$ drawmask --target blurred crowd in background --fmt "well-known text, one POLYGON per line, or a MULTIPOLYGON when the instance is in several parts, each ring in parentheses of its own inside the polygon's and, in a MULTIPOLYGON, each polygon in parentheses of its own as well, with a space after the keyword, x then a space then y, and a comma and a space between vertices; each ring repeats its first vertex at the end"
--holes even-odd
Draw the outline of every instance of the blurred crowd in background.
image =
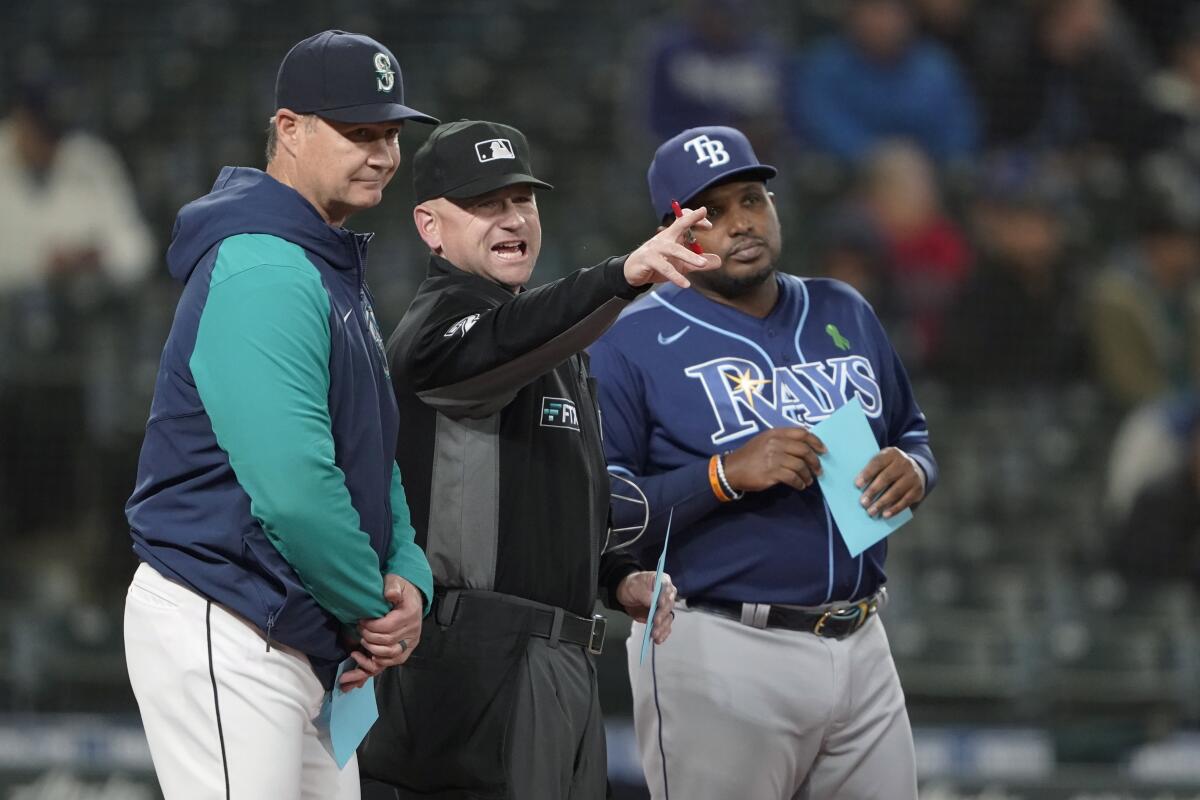
MULTIPOLYGON (((330 26, 371 34, 391 47, 401 62, 408 100, 444 119, 483 118, 514 124, 529 135, 538 168, 557 188, 539 198, 546 238, 535 284, 632 248, 656 227, 643 177, 656 144, 688 126, 725 123, 744 130, 781 175, 772 185, 785 231, 783 270, 851 282, 872 302, 914 377, 944 472, 940 490, 891 546, 889 629, 915 724, 1029 725, 1046 732, 1057 761, 1138 764, 1135 748, 1200 724, 1200 404, 1200 3, 1193 0, 620 0, 597 4, 550 0, 343 0, 335 5, 305 0, 46 0, 0 9, 0 595, 0 710, 130 710, 118 635, 124 587, 134 566, 124 517, 157 363, 177 294, 162 261, 177 208, 206 191, 222 164, 260 166, 276 66, 293 41, 330 26)), ((400 318, 427 262, 412 228, 409 173, 403 165, 380 207, 351 221, 352 228, 376 231, 369 276, 385 331, 400 318)), ((400 143, 407 159, 426 132, 409 128, 400 143)))

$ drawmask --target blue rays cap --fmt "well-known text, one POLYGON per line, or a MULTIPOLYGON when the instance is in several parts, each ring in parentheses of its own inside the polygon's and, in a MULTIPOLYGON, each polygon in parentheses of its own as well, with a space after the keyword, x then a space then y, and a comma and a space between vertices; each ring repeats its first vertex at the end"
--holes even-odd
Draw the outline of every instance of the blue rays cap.
POLYGON ((437 125, 438 120, 405 105, 402 77, 397 59, 386 47, 368 36, 337 30, 328 30, 305 39, 293 46, 280 64, 275 87, 276 109, 287 108, 299 114, 313 114, 332 121, 348 123, 377 123, 409 120, 437 125))
POLYGON ((706 189, 720 182, 735 178, 766 181, 776 176, 778 171, 774 167, 760 163, 745 135, 733 128, 722 126, 708 126, 688 129, 666 141, 657 150, 647 174, 653 208, 660 219, 672 216, 671 202, 676 199, 684 206, 706 189))

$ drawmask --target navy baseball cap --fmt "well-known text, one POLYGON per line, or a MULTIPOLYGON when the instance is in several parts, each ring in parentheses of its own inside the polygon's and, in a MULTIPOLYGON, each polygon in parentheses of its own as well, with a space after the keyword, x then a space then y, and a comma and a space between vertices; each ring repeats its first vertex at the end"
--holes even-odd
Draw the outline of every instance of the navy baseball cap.
POLYGON ((722 126, 708 126, 688 129, 666 141, 657 150, 647 174, 653 208, 661 219, 672 214, 671 200, 677 200, 684 206, 698 194, 719 182, 734 178, 765 181, 777 176, 777 169, 759 162, 747 138, 738 129, 722 126))
POLYGON ((275 87, 275 108, 287 108, 301 114, 313 114, 332 121, 350 123, 376 123, 409 120, 437 125, 438 120, 405 105, 402 78, 399 65, 391 51, 370 37, 338 30, 328 30, 305 39, 293 46, 280 64, 275 87))
POLYGON ((439 197, 460 199, 478 196, 510 185, 525 184, 548 190, 554 188, 532 174, 529 145, 523 133, 514 127, 489 121, 461 120, 438 126, 413 156, 414 193, 418 204, 439 197))

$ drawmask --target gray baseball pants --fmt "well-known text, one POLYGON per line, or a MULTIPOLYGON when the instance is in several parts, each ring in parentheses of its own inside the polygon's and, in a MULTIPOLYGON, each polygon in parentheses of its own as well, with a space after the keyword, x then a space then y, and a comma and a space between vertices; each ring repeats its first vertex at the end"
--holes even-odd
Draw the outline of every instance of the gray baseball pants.
POLYGON ((917 788, 913 740, 903 694, 881 620, 875 615, 862 629, 840 641, 805 632, 756 628, 732 619, 679 604, 669 640, 638 664, 644 626, 634 623, 627 646, 638 748, 651 793, 654 800, 881 800, 916 800, 917 788))

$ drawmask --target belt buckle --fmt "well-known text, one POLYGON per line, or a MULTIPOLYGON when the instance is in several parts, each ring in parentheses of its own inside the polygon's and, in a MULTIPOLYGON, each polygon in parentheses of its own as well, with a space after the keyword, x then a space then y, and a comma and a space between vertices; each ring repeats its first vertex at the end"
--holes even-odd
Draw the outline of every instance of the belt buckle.
POLYGON ((587 646, 588 652, 594 655, 600 655, 602 651, 604 642, 606 627, 606 619, 602 615, 596 614, 592 616, 591 629, 587 646))
POLYGON ((822 632, 825 625, 831 616, 835 613, 832 609, 823 613, 813 627, 813 633, 818 636, 823 636, 822 632))
POLYGON ((822 633, 830 617, 840 621, 847 621, 852 624, 847 630, 840 634, 826 637, 841 639, 857 631, 876 608, 876 603, 865 600, 851 606, 839 609, 832 609, 824 612, 813 627, 813 633, 819 636, 826 635, 822 633))

